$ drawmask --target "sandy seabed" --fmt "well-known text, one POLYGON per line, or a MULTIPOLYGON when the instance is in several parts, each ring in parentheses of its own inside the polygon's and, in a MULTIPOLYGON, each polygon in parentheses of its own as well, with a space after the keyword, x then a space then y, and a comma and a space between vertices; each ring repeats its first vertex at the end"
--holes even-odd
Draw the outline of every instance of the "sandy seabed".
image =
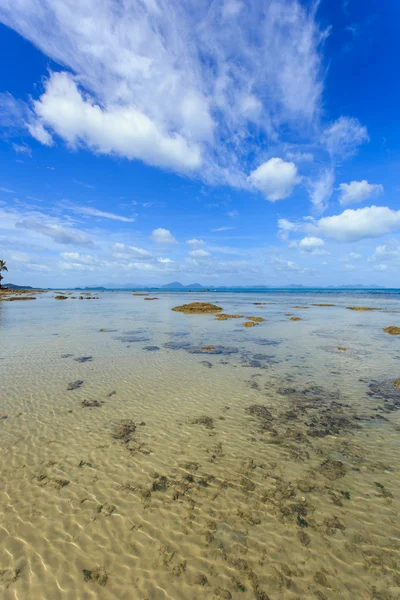
POLYGON ((400 597, 399 517, 400 469, 400 388, 393 383, 399 378, 400 340, 385 333, 382 329, 400 324, 397 301, 392 298, 308 297, 287 294, 260 296, 235 294, 206 297, 227 313, 261 317, 266 320, 247 330, 238 319, 217 322, 214 315, 185 315, 170 308, 205 296, 160 294, 156 303, 125 293, 105 293, 90 302, 78 302, 67 291, 67 300, 56 302, 52 293, 41 294, 34 302, 0 302, 0 591, 5 600, 147 599, 349 599, 395 600, 400 597), (355 311, 345 308, 359 303, 382 311, 355 311), (302 318, 295 323, 287 315, 302 318))

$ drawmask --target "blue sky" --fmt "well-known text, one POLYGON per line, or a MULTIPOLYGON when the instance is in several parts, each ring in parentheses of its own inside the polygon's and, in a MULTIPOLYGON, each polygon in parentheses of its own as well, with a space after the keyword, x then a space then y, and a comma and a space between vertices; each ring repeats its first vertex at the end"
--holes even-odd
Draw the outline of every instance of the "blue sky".
POLYGON ((0 257, 7 261, 11 282, 54 287, 98 284, 192 282, 217 285, 327 285, 354 284, 397 286, 400 261, 400 177, 398 43, 399 4, 371 0, 311 1, 301 0, 217 0, 211 1, 123 0, 3 0, 0 6, 0 47, 4 59, 0 65, 0 257))

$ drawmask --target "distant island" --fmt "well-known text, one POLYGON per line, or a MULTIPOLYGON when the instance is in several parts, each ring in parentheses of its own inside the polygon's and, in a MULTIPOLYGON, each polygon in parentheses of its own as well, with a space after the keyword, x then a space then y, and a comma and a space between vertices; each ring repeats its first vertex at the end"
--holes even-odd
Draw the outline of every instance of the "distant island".
POLYGON ((290 284, 278 286, 265 285, 239 286, 225 286, 211 285, 207 286, 199 283, 194 283, 185 285, 180 282, 173 282, 166 284, 162 284, 154 283, 147 285, 135 283, 115 284, 112 283, 104 285, 77 287, 53 287, 47 288, 37 287, 33 288, 32 286, 9 283, 4 284, 3 287, 12 290, 23 290, 42 289, 55 290, 70 289, 76 291, 96 291, 119 290, 159 290, 182 291, 209 291, 238 290, 253 290, 257 291, 268 290, 283 290, 287 289, 298 290, 311 290, 315 289, 322 290, 329 290, 384 289, 388 288, 374 284, 368 285, 358 284, 334 286, 307 286, 300 284, 290 284))

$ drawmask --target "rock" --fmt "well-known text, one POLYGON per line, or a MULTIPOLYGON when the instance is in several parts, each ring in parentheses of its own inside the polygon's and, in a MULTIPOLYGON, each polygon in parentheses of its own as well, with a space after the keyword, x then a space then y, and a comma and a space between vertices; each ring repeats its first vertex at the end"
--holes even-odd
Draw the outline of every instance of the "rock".
POLYGON ((294 306, 291 308, 296 309, 307 309, 310 307, 306 306, 294 306))
POLYGON ((298 321, 303 320, 299 317, 292 317, 291 316, 290 321, 298 321))
POLYGON ((149 301, 156 300, 159 298, 155 297, 145 297, 144 300, 149 301))
POLYGON ((348 306, 347 309, 360 312, 373 311, 378 311, 382 309, 378 308, 368 307, 352 306, 348 306))
POLYGON ((102 405, 102 403, 100 401, 96 400, 91 400, 93 401, 87 400, 83 400, 82 403, 82 407, 90 407, 88 408, 97 407, 101 407, 102 405))
POLYGON ((63 300, 68 299, 68 296, 60 295, 55 296, 55 299, 58 300, 63 300))
POLYGON ((84 356, 76 358, 74 360, 80 363, 83 363, 88 362, 93 360, 92 356, 84 356))
POLYGON ((84 581, 92 581, 104 587, 106 584, 108 579, 108 575, 106 571, 103 567, 98 567, 97 569, 91 570, 84 569, 82 570, 84 581))
POLYGON ((253 316, 248 316, 250 317, 245 317, 250 321, 251 321, 255 323, 260 323, 265 321, 265 319, 261 317, 253 316))
POLYGON ((257 323, 253 321, 247 321, 242 324, 244 328, 245 327, 248 328, 253 327, 257 325, 257 323))
POLYGON ((78 389, 79 388, 83 385, 84 381, 82 380, 78 380, 68 384, 67 390, 69 391, 78 389))
POLYGON ((345 476, 346 472, 345 465, 340 461, 327 459, 321 463, 319 470, 327 479, 331 480, 335 480, 345 476))
POLYGON ((16 297, 6 298, 3 300, 10 302, 14 301, 29 300, 35 300, 36 298, 37 297, 29 296, 20 296, 16 297))
POLYGON ((136 426, 134 422, 130 420, 128 420, 119 424, 115 427, 113 435, 114 439, 122 440, 124 442, 128 442, 135 431, 136 430, 136 426))
POLYGON ((346 351, 347 351, 347 348, 343 347, 338 347, 338 349, 337 347, 338 351, 343 351, 341 352, 346 351))
POLYGON ((208 580, 206 576, 202 573, 198 573, 194 578, 193 582, 195 585, 199 585, 204 586, 208 584, 208 580))
POLYGON ((192 419, 191 424, 200 424, 204 425, 208 429, 214 429, 214 425, 213 420, 211 417, 205 415, 192 419))
POLYGON ((204 351, 211 351, 216 349, 215 346, 209 345, 201 347, 201 350, 204 351))
POLYGON ((268 408, 262 405, 251 405, 244 410, 249 414, 258 418, 264 421, 270 421, 274 418, 268 408))
POLYGON ((132 294, 134 295, 132 296, 148 296, 148 294, 146 293, 142 293, 136 292, 132 294))
POLYGON ((394 381, 394 386, 398 388, 400 388, 400 379, 398 379, 394 381))
POLYGON ((193 302, 188 304, 183 305, 172 308, 172 310, 178 312, 182 312, 186 314, 210 314, 217 313, 223 310, 222 308, 214 304, 205 302, 193 302))
POLYGON ((239 319, 244 318, 243 315, 235 314, 228 314, 222 313, 224 314, 220 314, 215 317, 215 320, 222 321, 224 321, 230 319, 239 319))
POLYGON ((331 307, 335 306, 334 304, 324 303, 316 303, 312 304, 312 306, 323 307, 331 307))
POLYGON ((391 335, 400 335, 400 327, 394 326, 390 326, 388 327, 383 329, 383 331, 391 335))

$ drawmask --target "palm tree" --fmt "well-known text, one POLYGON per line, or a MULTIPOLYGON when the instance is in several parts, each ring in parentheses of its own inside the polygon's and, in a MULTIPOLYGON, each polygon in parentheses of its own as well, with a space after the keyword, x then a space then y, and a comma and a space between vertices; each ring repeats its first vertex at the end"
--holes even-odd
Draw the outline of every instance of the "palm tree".
POLYGON ((4 272, 8 272, 8 269, 6 265, 6 261, 0 259, 0 289, 2 286, 1 287, 1 282, 3 278, 3 277, 1 273, 4 271, 4 272))

